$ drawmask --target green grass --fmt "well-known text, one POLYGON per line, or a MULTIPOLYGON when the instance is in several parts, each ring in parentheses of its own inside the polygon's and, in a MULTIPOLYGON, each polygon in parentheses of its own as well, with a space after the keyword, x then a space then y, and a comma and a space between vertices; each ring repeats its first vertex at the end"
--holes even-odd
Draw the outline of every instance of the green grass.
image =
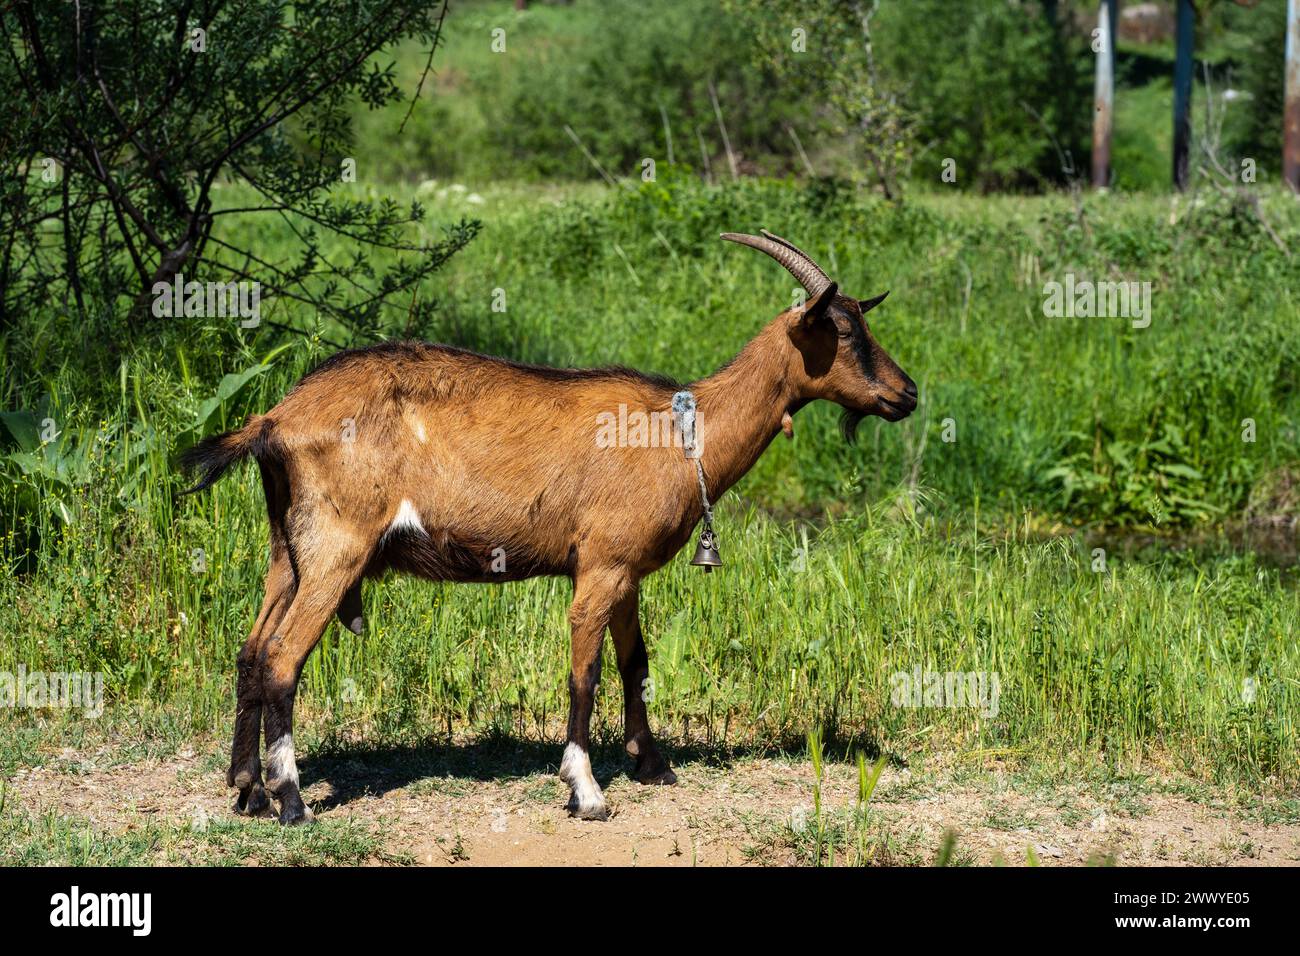
POLYGON ((4 798, 0 783, 0 866, 145 866, 198 864, 208 866, 312 866, 407 862, 384 851, 381 833, 349 819, 323 821, 312 827, 283 828, 265 820, 256 823, 230 818, 196 817, 185 823, 155 822, 149 814, 141 814, 141 824, 124 830, 111 830, 75 814, 29 811, 4 798))
MULTIPOLYGON (((956 530, 914 511, 904 498, 896 509, 870 508, 811 531, 801 571, 797 552, 804 539, 761 513, 729 504, 722 512, 728 568, 706 579, 681 559, 647 582, 644 603, 656 687, 651 719, 674 735, 689 721, 692 735, 735 746, 787 740, 814 726, 898 760, 923 761, 932 754, 1001 751, 1030 760, 1078 753, 1115 767, 1151 761, 1193 775, 1229 780, 1295 776, 1299 597, 1278 572, 1249 557, 1200 560, 1187 553, 1150 562, 1114 560, 1105 574, 1092 572, 1090 555, 1069 538, 1045 541, 956 530), (891 707, 891 674, 916 668, 944 671, 996 671, 1002 684, 999 713, 990 719, 970 709, 891 707), (1245 678, 1257 681, 1254 700, 1242 698, 1245 678)), ((360 639, 332 628, 306 668, 299 698, 308 749, 332 735, 373 740, 403 739, 453 726, 527 735, 551 734, 564 712, 567 583, 545 580, 494 587, 438 585, 392 578, 365 591, 370 632, 360 639)), ((213 551, 207 574, 191 575, 183 560, 167 569, 167 544, 125 558, 83 550, 74 560, 87 564, 118 563, 119 580, 135 583, 87 594, 73 572, 33 584, 8 580, 0 620, 7 637, 0 667, 91 670, 119 665, 116 654, 138 663, 139 683, 109 684, 115 698, 140 697, 176 722, 168 737, 229 722, 233 656, 256 609, 264 539, 251 480, 214 495, 203 539, 213 551), (162 555, 166 577, 152 584, 142 555, 162 555)), ((597 712, 597 734, 616 737, 621 709, 616 682, 606 682, 597 712)))
MULTIPOLYGON (((720 365, 789 300, 791 281, 760 255, 716 241, 721 228, 775 228, 808 247, 857 295, 893 290, 871 325, 880 340, 921 385, 922 408, 902 425, 867 424, 854 447, 835 434, 835 409, 814 407, 798 416, 794 442, 779 441, 720 509, 725 570, 706 579, 681 558, 646 583, 644 605, 656 690, 651 719, 672 738, 762 749, 825 727, 833 753, 861 746, 901 762, 997 752, 1027 763, 1151 767, 1255 787, 1296 781, 1300 601, 1294 571, 1227 547, 1111 549, 1102 573, 1077 527, 1117 526, 1171 541, 1170 529, 1210 529, 1237 518, 1260 487, 1286 486, 1299 418, 1294 271, 1243 212, 1210 201, 1171 225, 1163 197, 1038 198, 917 197, 897 208, 839 186, 751 180, 706 189, 669 170, 641 190, 490 188, 473 208, 489 225, 433 289, 444 304, 432 326, 396 331, 550 364, 622 363, 693 379, 720 365), (1041 283, 1069 271, 1153 282, 1153 325, 1136 330, 1124 319, 1044 319, 1041 283), (998 672, 1003 693, 996 718, 964 709, 892 707, 890 674, 922 670, 998 672), (506 289, 508 312, 491 312, 492 289, 506 289), (1257 441, 1240 440, 1245 417, 1256 420, 1257 441)), ((229 727, 234 656, 257 610, 266 552, 265 519, 256 474, 243 468, 206 495, 180 500, 173 455, 196 437, 271 406, 342 330, 321 324, 306 340, 204 319, 174 322, 154 341, 107 361, 72 323, 54 314, 32 320, 37 334, 3 340, 32 376, 12 386, 25 407, 57 421, 62 437, 5 459, 6 565, 0 577, 0 668, 104 671, 112 720, 136 721, 142 750, 229 727), (199 410, 221 376, 269 362, 198 427, 199 410)), ((366 586, 368 633, 359 639, 332 627, 307 666, 299 699, 305 749, 340 741, 382 742, 459 731, 551 736, 565 715, 568 582, 547 579, 497 587, 439 585, 395 578, 366 586)), ((25 766, 91 732, 78 719, 5 711, 1 767, 25 766)), ((618 682, 605 682, 596 733, 617 737, 618 682)), ((1300 236, 1283 196, 1265 193, 1265 208, 1294 247, 1300 236)), ((465 211, 464 197, 431 195, 435 220, 465 211)), ((271 250, 285 234, 271 223, 239 222, 271 250)), ((316 319, 278 307, 277 319, 309 327, 316 319)))
MULTIPOLYGON (((777 443, 747 480, 741 492, 777 514, 816 514, 861 492, 876 499, 901 482, 920 481, 956 507, 1046 511, 1073 521, 1151 527, 1229 519, 1295 461, 1300 418, 1300 345, 1293 333, 1295 271, 1247 211, 1210 196, 1174 210, 1159 196, 1087 196, 1077 211, 1066 197, 984 199, 940 193, 892 207, 843 186, 748 180, 707 190, 667 168, 658 182, 634 191, 492 188, 476 206, 461 193, 389 187, 397 198, 428 198, 434 223, 474 214, 488 222, 483 235, 424 294, 443 304, 433 323, 413 329, 396 315, 390 331, 556 365, 626 364, 690 379, 711 373, 790 300, 790 282, 764 257, 716 240, 722 229, 776 227, 808 246, 851 289, 864 296, 889 288, 892 298, 871 317, 878 339, 922 386, 919 412, 901 426, 869 425, 856 449, 833 438, 836 409, 817 405, 801 415, 795 444, 777 443), (1044 282, 1075 276, 1152 283, 1152 325, 1138 330, 1123 318, 1047 319, 1042 314, 1044 282), (504 290, 506 312, 491 311, 495 289, 504 290), (1255 424, 1255 441, 1241 440, 1246 418, 1255 424)), ((124 358, 98 349, 91 330, 57 315, 32 320, 31 334, 4 340, 17 370, 44 370, 13 384, 13 402, 82 428, 104 424, 135 484, 163 480, 176 444, 194 440, 197 411, 220 377, 263 361, 278 342, 271 320, 312 327, 316 318, 272 303, 265 328, 251 332, 204 320, 171 323, 154 342, 124 358)), ((325 324, 317 339, 278 354, 273 368, 211 414, 202 429, 229 426, 245 411, 269 407, 302 371, 349 339, 325 324)), ((1300 244, 1300 226, 1283 193, 1261 189, 1266 213, 1285 240, 1300 244)), ((91 472, 65 438, 51 467, 53 485, 85 482, 91 472)), ((272 250, 287 240, 286 227, 243 220, 230 226, 272 250)), ((220 202, 240 203, 239 190, 229 189, 220 202)))
MULTIPOLYGON (((689 167, 659 162, 657 180, 628 189, 587 182, 530 181, 550 170, 589 173, 551 121, 565 103, 589 103, 576 80, 548 103, 544 78, 564 74, 573 49, 601 50, 602 8, 536 5, 523 16, 498 1, 471 5, 450 20, 433 88, 397 138, 405 105, 356 116, 359 182, 338 189, 426 204, 425 239, 464 215, 484 221, 483 233, 418 293, 440 306, 428 325, 391 314, 387 331, 552 365, 622 364, 690 380, 713 372, 791 300, 792 281, 767 258, 717 240, 719 231, 773 229, 812 251, 849 293, 892 295, 870 318, 875 336, 921 386, 920 409, 904 423, 865 422, 855 446, 837 435, 835 408, 810 406, 718 508, 725 569, 706 578, 682 556, 645 583, 643 604, 655 690, 649 712, 670 754, 799 753, 815 730, 814 761, 860 758, 865 782, 880 763, 987 779, 991 758, 1031 781, 1081 781, 1120 814, 1165 777, 1204 804, 1294 822, 1300 778, 1300 598, 1292 520, 1300 516, 1300 276, 1245 203, 1209 193, 1169 198, 1170 84, 1155 66, 1116 93, 1115 190, 1108 194, 978 197, 916 182, 897 206, 840 179, 699 181, 689 167), (1046 319, 1042 286, 1066 276, 1152 283, 1153 323, 1139 330, 1124 318, 1046 319), (997 673, 1001 692, 996 716, 968 708, 894 706, 891 675, 914 670, 997 673), (1259 518, 1292 528, 1281 564, 1229 542, 1259 518), (498 114, 505 101, 547 107, 547 121, 498 114), (498 123, 546 126, 525 142, 502 139, 498 123), (491 53, 490 28, 507 25, 511 55, 491 53)), ((102 718, 0 707, 0 786, 22 768, 133 765, 230 732, 234 662, 259 604, 268 543, 259 481, 245 466, 204 496, 179 499, 175 455, 196 439, 272 406, 306 370, 351 340, 340 326, 273 300, 255 331, 216 319, 175 319, 127 342, 116 316, 85 323, 52 306, 0 332, 0 408, 0 669, 103 672, 109 708, 102 718)), ((429 741, 523 741, 548 753, 567 715, 568 582, 542 579, 492 588, 390 579, 365 585, 366 636, 331 627, 303 673, 296 737, 304 753, 418 762, 429 741)), ((0 864, 345 863, 384 861, 382 835, 340 819, 289 832, 246 822, 156 823, 114 834, 79 816, 38 813, 0 796, 0 864)), ((969 862, 971 850, 888 833, 869 808, 870 788, 857 807, 816 813, 812 824, 765 831, 758 844, 806 863, 969 862)), ((658 112, 625 95, 627 115, 571 117, 602 157, 641 143, 657 156, 658 112)), ((238 216, 222 219, 223 238, 279 260, 294 238, 285 222, 238 216)), ((1300 246, 1295 200, 1262 178, 1253 195, 1293 256, 1300 246)), ((621 689, 604 681, 593 727, 605 761, 621 760, 621 689)), ((696 157, 691 124, 713 130, 699 90, 682 90, 672 114, 680 156, 696 157)), ((759 167, 787 168, 788 143, 734 138, 759 167)), ((843 140, 807 143, 819 171, 859 162, 843 140)), ((452 794, 468 789, 466 776, 427 775, 412 786, 452 794)), ((533 752, 538 802, 557 803, 560 787, 533 752)), ((398 74, 412 87, 424 58, 411 47, 396 52, 398 74)), ((247 191, 229 183, 216 189, 217 206, 247 205, 247 191)), ((507 776, 516 752, 506 745, 486 767, 507 776)), ((219 776, 222 760, 207 746, 198 772, 219 776)), ((754 103, 720 71, 721 96, 754 103)), ((475 762, 474 744, 433 763, 475 762)), ((327 239, 323 255, 355 251, 327 239)), ((1204 125, 1198 84, 1193 123, 1204 125)))

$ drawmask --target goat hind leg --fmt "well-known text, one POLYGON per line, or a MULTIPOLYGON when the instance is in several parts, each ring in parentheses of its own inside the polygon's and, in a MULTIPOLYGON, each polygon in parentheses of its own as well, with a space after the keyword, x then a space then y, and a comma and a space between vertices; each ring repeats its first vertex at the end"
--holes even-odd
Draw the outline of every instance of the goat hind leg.
POLYGON ((227 775, 227 784, 240 790, 233 809, 240 815, 257 816, 267 811, 270 805, 263 783, 259 753, 262 713, 261 675, 258 671, 260 650, 267 635, 279 625, 293 599, 295 575, 286 553, 281 549, 274 553, 266 579, 266 590, 262 608, 251 632, 237 658, 237 700, 231 762, 227 775))
POLYGON ((632 779, 644 784, 672 785, 676 783, 676 776, 657 749, 649 727, 645 695, 650 692, 648 657, 639 621, 639 591, 635 588, 615 606, 610 622, 610 629, 614 642, 623 685, 625 746, 628 753, 637 759, 632 779))
POLYGON ((260 657, 267 757, 267 791, 280 802, 279 821, 283 824, 309 822, 314 818, 301 798, 292 734, 294 700, 302 668, 348 588, 359 578, 364 563, 359 556, 355 561, 337 560, 329 570, 300 581, 294 600, 282 623, 262 646, 260 657))

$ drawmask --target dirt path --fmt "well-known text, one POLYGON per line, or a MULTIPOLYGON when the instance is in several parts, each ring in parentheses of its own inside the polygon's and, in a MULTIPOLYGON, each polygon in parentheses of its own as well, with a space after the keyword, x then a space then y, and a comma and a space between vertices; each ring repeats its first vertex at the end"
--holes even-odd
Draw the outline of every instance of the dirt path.
MULTIPOLYGON (((571 820, 563 810, 564 793, 551 767, 510 772, 475 760, 473 767, 407 766, 421 759, 390 754, 358 759, 303 761, 304 794, 322 822, 351 820, 375 831, 388 858, 426 865, 626 865, 659 866, 785 864, 811 861, 816 830, 809 764, 747 757, 722 766, 703 761, 681 763, 677 787, 649 788, 634 784, 612 764, 595 768, 606 788, 612 817, 603 824, 571 820)), ((1170 794, 1169 788, 1040 785, 998 771, 954 781, 939 774, 920 779, 905 771, 886 771, 873 798, 868 832, 877 863, 930 864, 949 829, 956 834, 956 861, 1024 863, 1030 846, 1043 865, 1077 864, 1106 859, 1125 865, 1163 864, 1294 865, 1300 860, 1300 826, 1295 813, 1243 813, 1170 794)), ((89 821, 98 830, 120 834, 149 823, 183 828, 211 819, 229 819, 232 794, 224 785, 219 752, 211 752, 100 770, 105 755, 66 754, 46 767, 18 770, 6 782, 17 803, 28 811, 64 814, 89 821)), ((857 789, 856 768, 831 764, 823 787, 824 831, 839 842, 838 858, 856 840, 850 822, 857 789)), ((273 838, 274 823, 251 819, 240 824, 273 838)))

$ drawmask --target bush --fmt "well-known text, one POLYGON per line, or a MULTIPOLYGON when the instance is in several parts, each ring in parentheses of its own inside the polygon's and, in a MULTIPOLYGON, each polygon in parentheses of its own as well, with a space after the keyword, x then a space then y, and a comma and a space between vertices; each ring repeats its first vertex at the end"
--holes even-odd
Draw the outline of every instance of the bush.
POLYGON ((702 164, 700 139, 712 157, 725 155, 708 85, 713 83, 731 144, 748 169, 774 158, 778 168, 790 147, 782 126, 801 106, 783 102, 764 71, 754 67, 745 35, 737 35, 713 3, 698 0, 656 5, 652 14, 633 0, 612 0, 594 8, 565 8, 563 30, 557 18, 522 20, 508 39, 515 53, 501 57, 475 81, 475 91, 493 109, 484 133, 504 166, 497 174, 591 179, 595 172, 564 129, 569 125, 614 176, 640 175, 643 157, 663 162, 669 151, 663 116, 668 117, 676 160, 702 164))
POLYGON ((1225 131, 1226 145, 1233 155, 1253 157, 1262 169, 1277 171, 1280 167, 1283 124, 1286 4, 1278 0, 1251 8, 1225 7, 1224 15, 1232 40, 1233 59, 1239 64, 1234 75, 1235 84, 1245 97, 1240 107, 1229 111, 1225 131))
POLYGON ((919 142, 932 144, 933 174, 937 181, 940 158, 956 159, 959 186, 970 186, 983 191, 1036 186, 1065 179, 1058 149, 1079 157, 1087 156, 1091 60, 1081 40, 1067 33, 1063 22, 1048 18, 1041 3, 1024 0, 911 0, 880 5, 877 49, 883 68, 894 74, 906 91, 906 101, 919 117, 919 142))

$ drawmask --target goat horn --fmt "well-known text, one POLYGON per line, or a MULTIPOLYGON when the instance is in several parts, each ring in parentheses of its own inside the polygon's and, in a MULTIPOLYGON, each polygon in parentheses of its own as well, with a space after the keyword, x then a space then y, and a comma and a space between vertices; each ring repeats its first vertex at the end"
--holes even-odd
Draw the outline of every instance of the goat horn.
POLYGON ((796 278, 808 293, 810 298, 816 298, 830 285, 831 280, 809 257, 791 244, 764 231, 764 236, 760 237, 746 234, 726 233, 721 235, 721 239, 735 242, 752 247, 767 254, 776 260, 796 278))
POLYGON ((826 274, 816 263, 814 259, 801 249, 791 242, 770 232, 763 228, 761 232, 763 236, 784 246, 799 255, 805 260, 824 278, 830 282, 829 278, 826 274))

